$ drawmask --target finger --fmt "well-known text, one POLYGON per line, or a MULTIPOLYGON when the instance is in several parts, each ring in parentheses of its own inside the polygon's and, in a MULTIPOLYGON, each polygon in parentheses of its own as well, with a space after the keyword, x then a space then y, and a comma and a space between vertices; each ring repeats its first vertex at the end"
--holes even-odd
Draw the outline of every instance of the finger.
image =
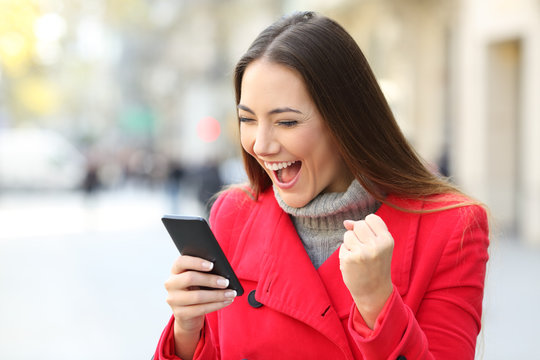
POLYGON ((172 308, 214 303, 231 302, 236 298, 237 294, 235 290, 206 290, 196 289, 198 290, 180 291, 170 292, 167 297, 167 302, 172 308))
POLYGON ((344 234, 344 238, 343 245, 347 251, 355 251, 360 249, 362 245, 362 244, 354 231, 348 231, 344 234))
POLYGON ((348 230, 353 230, 354 228, 354 221, 352 220, 345 220, 343 223, 343 224, 347 231, 348 230))
POLYGON ((365 220, 361 220, 354 223, 354 232, 358 238, 361 242, 369 242, 371 237, 375 235, 374 233, 368 224, 367 224, 365 220))
POLYGON ((237 291, 228 289, 226 290, 199 290, 189 291, 182 295, 183 305, 196 305, 200 304, 221 303, 234 300, 237 295, 237 291))
POLYGON ((388 229, 384 221, 378 216, 374 214, 370 214, 365 218, 365 222, 376 236, 382 235, 387 233, 388 229))
POLYGON ((339 257, 340 259, 344 259, 349 256, 349 255, 351 251, 347 248, 345 244, 343 243, 339 248, 339 257))
POLYGON ((225 278, 218 275, 211 274, 195 271, 186 271, 179 274, 174 274, 166 281, 165 286, 168 291, 171 291, 177 289, 186 289, 194 287, 207 287, 211 288, 222 289, 227 288, 229 284, 229 280, 225 278))
POLYGON ((227 300, 225 301, 220 301, 211 303, 201 304, 186 306, 179 307, 175 309, 174 313, 175 319, 179 319, 183 318, 186 319, 193 318, 206 315, 207 314, 221 309, 231 304, 232 304, 233 300, 227 300))
POLYGON ((204 259, 185 255, 180 255, 173 264, 171 271, 172 274, 179 274, 185 271, 190 270, 194 270, 206 272, 210 271, 213 267, 213 263, 204 259))

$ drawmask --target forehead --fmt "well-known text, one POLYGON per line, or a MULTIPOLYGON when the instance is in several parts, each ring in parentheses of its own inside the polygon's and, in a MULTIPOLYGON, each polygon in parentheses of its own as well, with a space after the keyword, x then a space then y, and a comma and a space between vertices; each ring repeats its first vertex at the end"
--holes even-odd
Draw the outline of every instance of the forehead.
POLYGON ((284 65, 269 61, 265 59, 260 59, 254 61, 247 66, 242 79, 240 104, 245 104, 254 102, 258 103, 269 102, 285 102, 281 105, 287 105, 297 104, 305 102, 312 102, 302 77, 297 71, 284 65))

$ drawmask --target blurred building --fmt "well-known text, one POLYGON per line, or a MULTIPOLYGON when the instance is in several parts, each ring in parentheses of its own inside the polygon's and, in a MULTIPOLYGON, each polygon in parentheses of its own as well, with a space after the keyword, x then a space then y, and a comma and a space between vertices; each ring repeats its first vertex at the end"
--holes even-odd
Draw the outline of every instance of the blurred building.
POLYGON ((513 231, 526 241, 540 244, 540 144, 540 8, 540 2, 525 0, 478 0, 461 2, 460 15, 454 26, 454 86, 452 90, 453 126, 453 166, 457 181, 489 205, 497 222, 503 230, 513 231))
POLYGON ((237 129, 232 81, 234 64, 258 33, 282 14, 297 10, 316 10, 335 19, 353 35, 368 58, 404 133, 423 157, 450 177, 468 193, 486 203, 492 211, 495 232, 515 235, 532 243, 540 244, 540 163, 540 102, 536 98, 540 92, 540 2, 533 0, 229 0, 122 0, 67 1, 57 0, 5 0, 0 11, 0 128, 31 124, 60 130, 85 150, 91 149, 94 159, 131 164, 143 163, 146 173, 156 167, 154 159, 167 159, 191 169, 238 156, 237 129), (212 139, 200 134, 200 125, 217 122, 217 128, 207 130, 220 135, 212 139))
POLYGON ((494 235, 515 236, 528 242, 540 244, 540 162, 537 158, 540 154, 540 63, 540 2, 529 0, 371 0, 301 1, 285 1, 286 10, 314 8, 338 20, 357 40, 373 68, 404 132, 419 152, 428 162, 436 164, 456 182, 463 190, 487 204, 491 211, 494 235))

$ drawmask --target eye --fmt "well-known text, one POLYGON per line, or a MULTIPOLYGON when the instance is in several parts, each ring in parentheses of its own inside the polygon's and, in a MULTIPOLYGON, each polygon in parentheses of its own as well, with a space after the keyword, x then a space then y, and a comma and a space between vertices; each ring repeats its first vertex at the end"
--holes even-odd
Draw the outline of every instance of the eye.
POLYGON ((241 116, 238 117, 240 123, 250 123, 256 121, 253 119, 241 116))
POLYGON ((279 121, 278 124, 279 125, 286 127, 293 127, 297 125, 298 123, 298 121, 294 120, 281 120, 283 121, 279 121))

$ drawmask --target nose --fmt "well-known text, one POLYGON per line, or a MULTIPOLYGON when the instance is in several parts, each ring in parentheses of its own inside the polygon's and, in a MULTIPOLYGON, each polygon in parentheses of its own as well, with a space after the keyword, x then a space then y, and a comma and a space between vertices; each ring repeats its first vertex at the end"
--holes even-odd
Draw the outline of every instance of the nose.
POLYGON ((280 146, 272 130, 262 126, 257 129, 253 150, 256 155, 262 157, 275 154, 279 152, 280 146))

